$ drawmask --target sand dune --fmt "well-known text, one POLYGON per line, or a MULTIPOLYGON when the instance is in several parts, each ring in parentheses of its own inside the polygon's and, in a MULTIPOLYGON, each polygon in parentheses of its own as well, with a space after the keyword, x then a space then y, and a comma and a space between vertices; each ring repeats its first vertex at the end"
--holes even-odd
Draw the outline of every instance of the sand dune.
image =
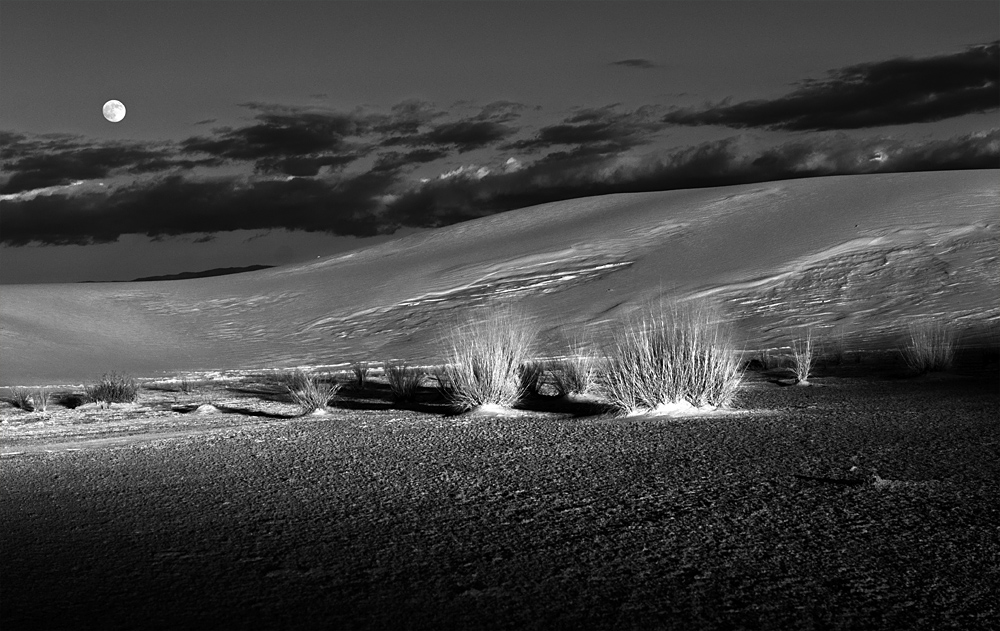
POLYGON ((553 353, 559 331, 599 333, 622 314, 654 296, 709 296, 725 304, 749 347, 780 345, 805 327, 866 345, 885 344, 909 318, 936 314, 972 332, 1000 320, 1000 213, 1000 170, 983 170, 816 178, 706 189, 614 195, 549 203, 442 228, 313 262, 224 277, 156 282, 4 286, 0 291, 0 380, 1 384, 80 383, 109 370, 126 370, 148 376, 179 371, 336 364, 358 358, 433 361, 439 357, 438 337, 460 311, 497 295, 520 298, 543 325, 553 353))

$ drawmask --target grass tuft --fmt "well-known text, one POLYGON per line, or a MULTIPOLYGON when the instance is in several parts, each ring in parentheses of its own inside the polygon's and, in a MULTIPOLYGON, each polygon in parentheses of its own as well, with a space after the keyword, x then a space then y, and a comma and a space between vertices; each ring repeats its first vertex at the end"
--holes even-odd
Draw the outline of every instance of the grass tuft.
POLYGON ((114 403, 134 403, 138 398, 139 386, 135 378, 124 373, 112 372, 104 374, 98 383, 90 385, 85 388, 85 394, 89 401, 106 405, 114 403))
POLYGON ((383 366, 386 378, 394 399, 398 402, 409 402, 414 400, 418 389, 421 385, 426 373, 422 370, 397 363, 384 362, 383 366))
POLYGON ((716 309, 705 303, 661 303, 652 306, 626 321, 613 335, 613 340, 605 352, 604 392, 609 402, 621 412, 632 413, 651 411, 660 407, 684 403, 697 407, 722 407, 730 404, 742 379, 738 355, 728 327, 724 326, 716 309))
POLYGON ((332 380, 323 381, 317 376, 308 374, 301 370, 296 370, 283 375, 284 385, 294 403, 301 407, 303 415, 327 409, 330 401, 340 389, 341 384, 332 380))
POLYGON ((360 391, 364 390, 367 384, 370 367, 369 363, 365 361, 356 361, 349 366, 354 376, 354 385, 356 389, 360 391))
POLYGON ((797 383, 801 385, 809 385, 808 379, 814 362, 814 346, 811 333, 809 333, 804 340, 800 339, 793 342, 791 347, 792 351, 792 365, 789 369, 795 374, 797 383))
POLYGON ((460 409, 469 410, 486 405, 513 407, 526 395, 518 369, 530 359, 536 336, 536 329, 524 313, 509 304, 500 307, 473 312, 465 322, 454 327, 446 340, 450 347, 447 365, 444 370, 449 384, 448 396, 460 409))
POLYGON ((550 363, 550 372, 553 386, 560 397, 574 394, 582 395, 592 393, 597 387, 598 361, 593 354, 583 349, 577 349, 576 354, 564 359, 554 361, 550 363))
POLYGON ((43 387, 36 388, 36 391, 32 398, 32 403, 35 410, 41 412, 46 412, 50 399, 50 394, 47 388, 43 387))
POLYGON ((932 320, 925 320, 909 325, 909 344, 902 349, 903 357, 908 367, 919 374, 924 374, 937 371, 944 371, 951 367, 954 359, 955 349, 954 335, 950 328, 940 321, 932 320))
POLYGON ((34 407, 32 397, 28 388, 20 387, 14 387, 11 389, 12 393, 12 403, 18 408, 24 411, 33 411, 34 407))

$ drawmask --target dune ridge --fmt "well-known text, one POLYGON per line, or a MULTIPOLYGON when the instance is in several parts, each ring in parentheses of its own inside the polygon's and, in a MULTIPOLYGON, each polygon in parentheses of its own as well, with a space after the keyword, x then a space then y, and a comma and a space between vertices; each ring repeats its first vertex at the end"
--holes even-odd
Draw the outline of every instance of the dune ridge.
POLYGON ((112 369, 150 375, 189 370, 244 369, 336 364, 354 359, 400 358, 415 362, 439 359, 438 341, 448 324, 465 309, 500 295, 520 299, 545 327, 544 338, 553 349, 560 330, 599 332, 615 319, 656 296, 709 296, 721 302, 736 322, 748 348, 777 344, 802 327, 852 337, 857 344, 877 344, 913 316, 936 315, 969 329, 995 324, 1000 317, 1000 265, 995 252, 1000 251, 1000 169, 827 177, 666 192, 620 194, 556 202, 477 219, 315 261, 230 276, 159 282, 3 286, 0 293, 0 384, 77 383, 112 369))

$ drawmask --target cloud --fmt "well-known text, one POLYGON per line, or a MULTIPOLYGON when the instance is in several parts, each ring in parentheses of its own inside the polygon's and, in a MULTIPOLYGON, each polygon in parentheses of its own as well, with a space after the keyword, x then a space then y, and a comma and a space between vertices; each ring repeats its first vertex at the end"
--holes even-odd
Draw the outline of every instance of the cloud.
POLYGON ((365 115, 363 119, 371 131, 382 136, 393 137, 409 136, 416 135, 422 127, 429 125, 435 120, 448 115, 445 111, 437 109, 432 103, 414 99, 410 99, 392 106, 389 114, 382 114, 374 113, 365 115))
POLYGON ((495 143, 515 133, 515 129, 493 121, 470 121, 466 120, 438 125, 425 134, 419 137, 419 141, 425 144, 444 145, 452 145, 462 152, 484 147, 495 143))
POLYGON ((972 46, 960 52, 924 58, 901 57, 883 61, 859 64, 832 71, 826 80, 807 80, 797 90, 776 99, 747 101, 735 104, 719 103, 699 109, 675 109, 664 116, 663 122, 675 125, 717 125, 735 128, 763 128, 794 131, 852 129, 936 121, 968 114, 987 112, 1000 108, 1000 41, 989 44, 972 46))
POLYGON ((255 162, 256 168, 263 172, 279 172, 291 175, 315 175, 322 166, 341 167, 368 153, 370 148, 350 138, 364 132, 364 122, 354 115, 336 112, 320 111, 245 102, 244 107, 258 111, 253 124, 237 128, 224 127, 212 130, 212 136, 195 136, 180 142, 180 148, 187 153, 201 153, 223 159, 255 162))
POLYGON ((532 150, 551 147, 557 145, 575 145, 582 146, 598 144, 606 148, 615 147, 618 151, 650 142, 653 134, 663 129, 664 125, 656 116, 656 108, 648 106, 629 112, 619 112, 615 105, 602 108, 584 109, 566 118, 559 124, 542 127, 533 138, 521 140, 508 144, 505 148, 524 150, 532 150))
POLYGON ((34 136, 4 132, 2 139, 4 147, 0 157, 5 177, 0 187, 0 194, 10 194, 70 184, 75 181, 105 178, 115 173, 143 173, 177 168, 188 169, 205 164, 212 164, 213 160, 181 160, 169 143, 115 142, 96 142, 77 136, 58 134, 34 136))
POLYGON ((647 59, 639 58, 632 58, 611 62, 611 65, 620 66, 629 68, 640 69, 651 69, 657 67, 657 64, 647 59))
MULTIPOLYGON (((510 101, 497 101, 482 107, 479 113, 473 116, 450 121, 431 124, 428 119, 430 112, 419 110, 424 116, 419 119, 415 117, 397 119, 395 126, 383 123, 375 126, 373 130, 388 134, 381 144, 385 146, 401 145, 415 147, 427 146, 452 147, 461 152, 465 152, 490 146, 499 142, 517 133, 518 129, 506 124, 518 118, 525 106, 510 101)), ((432 118, 441 118, 435 113, 432 118)))
POLYGON ((510 122, 520 117, 521 113, 528 107, 526 105, 516 102, 502 100, 492 102, 482 107, 480 113, 476 116, 476 120, 487 120, 501 123, 506 122, 510 122))
POLYGON ((439 149, 419 149, 407 152, 399 152, 393 151, 380 153, 373 167, 373 170, 382 171, 397 171, 412 166, 433 161, 444 158, 450 155, 447 151, 439 149))
POLYGON ((264 230, 282 228, 290 230, 319 231, 352 236, 371 236, 386 230, 378 216, 381 203, 377 199, 396 182, 392 174, 372 172, 328 181, 306 178, 244 182, 234 179, 198 181, 175 174, 158 181, 120 189, 109 194, 53 195, 0 204, 3 229, 0 242, 15 246, 33 243, 62 245, 113 242, 124 234, 141 234, 154 238, 197 233, 201 234, 239 230, 264 230))

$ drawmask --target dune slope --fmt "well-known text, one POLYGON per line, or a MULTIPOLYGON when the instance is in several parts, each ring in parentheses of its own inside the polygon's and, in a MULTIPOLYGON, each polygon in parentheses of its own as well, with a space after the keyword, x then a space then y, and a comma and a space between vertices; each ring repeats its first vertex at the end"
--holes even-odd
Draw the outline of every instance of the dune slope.
POLYGON ((433 361, 439 359, 441 334, 465 309, 500 295, 520 299, 542 324, 549 351, 558 352, 558 332, 601 334, 616 318, 655 296, 709 296, 725 305, 749 347, 782 344, 808 327, 822 335, 843 336, 858 344, 886 343, 909 318, 934 314, 972 332, 999 320, 1000 170, 828 177, 693 190, 612 195, 550 203, 446 227, 313 262, 230 276, 165 282, 3 286, 0 295, 0 384, 78 383, 108 370, 127 370, 146 375, 176 371, 336 364, 358 358, 433 361))

